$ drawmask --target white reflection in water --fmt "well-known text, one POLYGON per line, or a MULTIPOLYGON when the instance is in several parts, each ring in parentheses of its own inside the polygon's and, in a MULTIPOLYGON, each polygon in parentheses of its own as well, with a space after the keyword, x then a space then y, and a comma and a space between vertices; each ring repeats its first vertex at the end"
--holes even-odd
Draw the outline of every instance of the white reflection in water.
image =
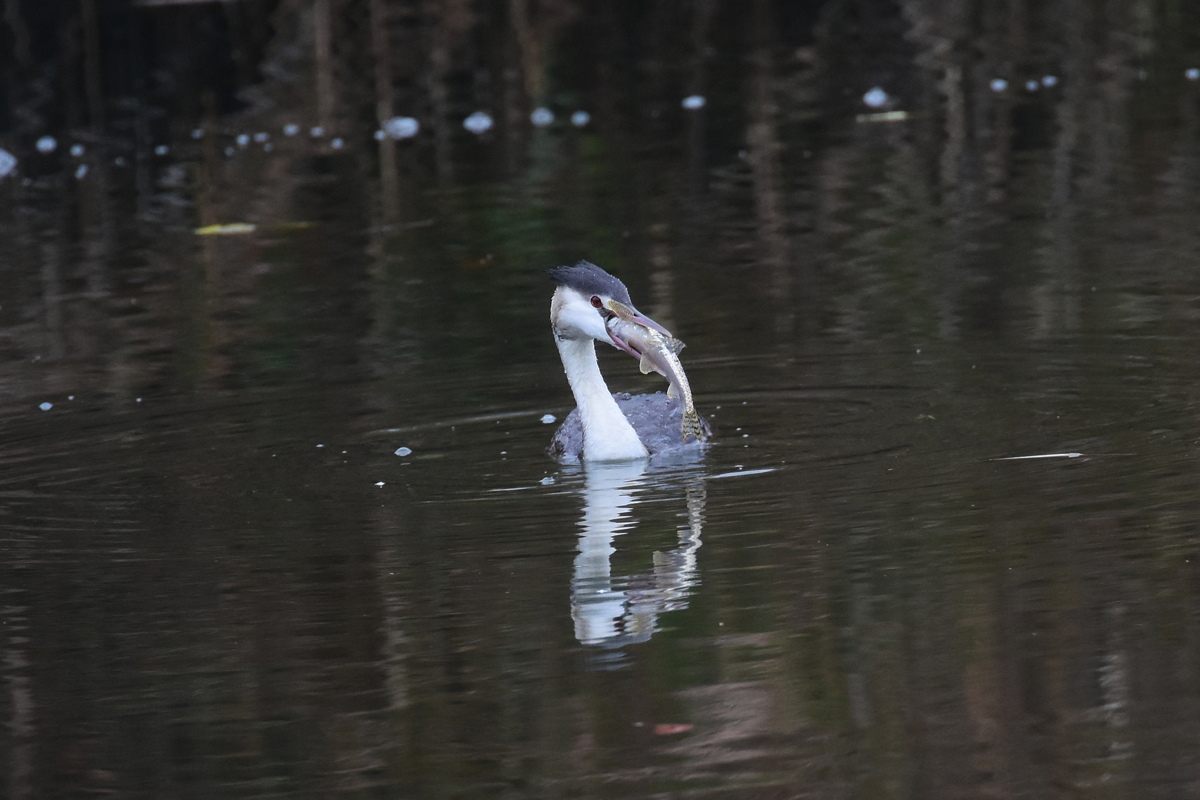
POLYGON ((584 504, 580 524, 579 551, 574 564, 571 604, 576 638, 581 644, 615 646, 649 639, 656 629, 660 613, 685 608, 693 587, 698 583, 696 552, 700 546, 704 517, 705 491, 700 478, 692 479, 685 488, 688 520, 678 530, 678 548, 653 553, 653 572, 646 574, 612 575, 612 558, 616 551, 614 538, 627 532, 637 521, 632 511, 638 500, 634 493, 644 486, 645 461, 624 464, 589 465, 585 474, 584 504))

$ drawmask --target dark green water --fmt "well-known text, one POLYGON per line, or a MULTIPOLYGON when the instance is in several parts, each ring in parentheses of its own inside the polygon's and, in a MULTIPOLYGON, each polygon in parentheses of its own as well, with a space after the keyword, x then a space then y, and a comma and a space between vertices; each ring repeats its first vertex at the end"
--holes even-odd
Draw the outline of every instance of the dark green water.
MULTIPOLYGON (((329 2, 93 7, 47 11, 17 2, 6 34, 14 42, 0 145, 19 161, 0 189, 0 777, 7 797, 679 797, 728 798, 1189 797, 1200 783, 1200 91, 1200 17, 1185 3, 971 2, 968 15, 914 3, 434 4, 329 2), (573 403, 549 331, 550 268, 585 257, 625 279, 638 306, 681 336, 691 387, 718 434, 700 462, 561 468, 543 450, 573 403), (418 118, 412 139, 374 139, 381 116, 418 118), (478 136, 461 124, 476 109, 491 113, 496 127, 478 136), (539 104, 556 113, 548 128, 528 122, 539 104), (889 95, 878 110, 862 100, 877 85, 889 95)), ((600 362, 613 390, 658 391, 664 383, 609 347, 600 362)))

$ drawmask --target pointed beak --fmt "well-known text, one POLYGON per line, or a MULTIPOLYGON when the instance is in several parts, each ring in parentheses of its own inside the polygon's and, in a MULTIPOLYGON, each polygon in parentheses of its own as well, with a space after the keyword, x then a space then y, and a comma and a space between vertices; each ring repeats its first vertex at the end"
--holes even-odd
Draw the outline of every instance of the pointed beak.
MULTIPOLYGON (((610 300, 607 305, 608 309, 621 320, 656 331, 669 338, 673 338, 672 334, 666 328, 638 311, 634 308, 614 300, 610 300)), ((634 357, 640 359, 642 355, 621 337, 613 332, 611 326, 608 329, 609 336, 616 347, 634 357)))

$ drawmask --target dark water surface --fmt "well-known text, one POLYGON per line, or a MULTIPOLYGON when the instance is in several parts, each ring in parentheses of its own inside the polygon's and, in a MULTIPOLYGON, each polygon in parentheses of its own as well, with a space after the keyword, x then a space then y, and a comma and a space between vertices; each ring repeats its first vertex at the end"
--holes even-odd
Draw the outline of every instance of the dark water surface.
MULTIPOLYGON (((1200 77, 1200 12, 1189 4, 1061 2, 885 3, 410 3, 324 0, 302 3, 11 5, 0 146, 17 160, 0 184, 0 794, 11 797, 1179 798, 1200 795, 1200 77), (573 403, 548 329, 549 268, 585 257, 625 279, 638 306, 679 334, 697 404, 718 431, 703 460, 561 468, 543 450, 573 403), (373 137, 394 114, 419 121, 412 138, 373 137), (470 112, 487 111, 495 126, 476 135, 461 126, 470 112), (546 128, 529 121, 539 105, 556 115, 546 128)), ((664 383, 609 347, 600 359, 613 390, 658 391, 664 383)))

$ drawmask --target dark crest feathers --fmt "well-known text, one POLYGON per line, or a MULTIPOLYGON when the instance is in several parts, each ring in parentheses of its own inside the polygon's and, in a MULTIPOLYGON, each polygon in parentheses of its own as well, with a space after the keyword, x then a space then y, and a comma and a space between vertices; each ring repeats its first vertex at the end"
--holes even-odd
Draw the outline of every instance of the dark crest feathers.
POLYGON ((581 260, 573 266, 562 266, 548 270, 549 277, 558 284, 574 289, 585 295, 604 295, 628 305, 632 305, 628 291, 624 284, 618 279, 599 267, 585 260, 581 260))

